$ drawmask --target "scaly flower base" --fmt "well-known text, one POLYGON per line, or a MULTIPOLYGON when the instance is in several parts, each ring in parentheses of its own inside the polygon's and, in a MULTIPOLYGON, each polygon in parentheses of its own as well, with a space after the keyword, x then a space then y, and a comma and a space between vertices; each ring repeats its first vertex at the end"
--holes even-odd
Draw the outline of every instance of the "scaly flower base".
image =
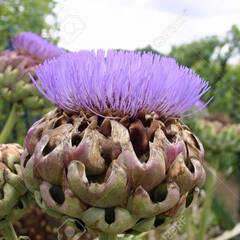
POLYGON ((49 113, 30 129, 25 140, 25 148, 21 161, 22 170, 27 187, 34 193, 39 206, 52 215, 61 217, 65 216, 79 220, 82 227, 97 234, 101 233, 110 234, 142 232, 150 230, 160 225, 170 222, 178 212, 185 208, 195 188, 203 184, 205 177, 205 173, 202 163, 204 151, 200 142, 187 127, 181 124, 179 120, 173 118, 162 121, 151 115, 143 115, 137 119, 123 118, 117 121, 106 118, 101 118, 90 113, 80 115, 68 114, 58 109, 49 113))

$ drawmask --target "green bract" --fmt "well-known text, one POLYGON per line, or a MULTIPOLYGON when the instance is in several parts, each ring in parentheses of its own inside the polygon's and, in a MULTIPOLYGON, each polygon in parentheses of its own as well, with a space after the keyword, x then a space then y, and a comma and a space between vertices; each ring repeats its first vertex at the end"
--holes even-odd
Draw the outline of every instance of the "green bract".
POLYGON ((7 222, 9 222, 18 218, 25 212, 27 207, 30 200, 30 197, 24 184, 20 168, 20 156, 23 150, 21 146, 17 144, 0 144, 0 228, 7 222))
POLYGON ((7 102, 14 103, 18 103, 30 110, 38 110, 42 108, 46 105, 46 101, 43 99, 35 88, 30 79, 29 74, 34 74, 35 69, 39 62, 35 59, 29 56, 23 55, 19 53, 12 51, 5 51, 0 54, 0 94, 1 98, 7 102))

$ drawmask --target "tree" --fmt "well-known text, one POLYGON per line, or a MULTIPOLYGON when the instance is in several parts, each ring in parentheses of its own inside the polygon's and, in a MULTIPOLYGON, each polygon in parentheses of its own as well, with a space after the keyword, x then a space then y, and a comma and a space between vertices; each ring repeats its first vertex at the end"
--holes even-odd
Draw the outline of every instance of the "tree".
POLYGON ((170 55, 176 58, 178 62, 194 69, 201 76, 208 81, 211 87, 210 95, 211 95, 215 98, 209 107, 210 112, 224 112, 229 114, 234 121, 240 122, 240 105, 237 98, 240 94, 240 65, 236 58, 240 52, 240 29, 234 24, 224 37, 218 37, 214 36, 201 39, 197 41, 172 48, 170 55), (231 63, 233 60, 234 64, 231 63))

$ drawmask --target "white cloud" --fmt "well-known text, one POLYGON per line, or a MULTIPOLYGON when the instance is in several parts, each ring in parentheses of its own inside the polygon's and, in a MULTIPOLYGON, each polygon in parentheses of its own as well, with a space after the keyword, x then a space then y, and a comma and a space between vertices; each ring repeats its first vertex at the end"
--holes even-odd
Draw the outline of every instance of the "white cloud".
MULTIPOLYGON (((91 49, 99 49, 97 48, 108 49, 113 48, 134 49, 138 47, 143 47, 149 44, 155 45, 157 39, 161 44, 157 45, 158 49, 163 52, 167 52, 173 44, 178 44, 191 41, 198 38, 213 34, 222 34, 228 30, 233 23, 238 23, 239 19, 239 14, 230 13, 227 9, 221 13, 220 9, 218 14, 211 14, 207 16, 201 15, 201 18, 192 15, 193 12, 189 12, 189 9, 193 9, 192 1, 188 0, 184 0, 185 4, 169 5, 169 10, 163 9, 156 4, 155 8, 152 0, 125 0, 121 1, 113 0, 90 0, 86 1, 80 0, 71 0, 65 1, 61 0, 57 10, 61 25, 60 38, 61 36, 60 46, 64 47, 70 50, 91 49), (185 8, 187 13, 182 13, 185 8)), ((200 5, 202 4, 201 9, 206 9, 205 13, 210 11, 208 8, 212 9, 214 4, 209 4, 208 0, 203 0, 200 5)), ((237 2, 234 0, 228 0, 228 3, 237 2)), ((237 11, 237 5, 234 5, 235 11, 237 11)), ((200 6, 196 2, 196 9, 200 6)), ((170 0, 175 3, 179 0, 170 0)), ((224 4, 217 3, 219 6, 224 4)))
POLYGON ((240 8, 240 4, 239 0, 230 0, 226 1, 212 0, 195 0, 197 1, 189 0, 167 0, 169 1, 150 0, 147 4, 148 6, 156 8, 160 10, 160 11, 164 11, 177 14, 179 12, 184 9, 186 9, 189 15, 193 17, 208 17, 219 16, 227 14, 239 14, 240 8))

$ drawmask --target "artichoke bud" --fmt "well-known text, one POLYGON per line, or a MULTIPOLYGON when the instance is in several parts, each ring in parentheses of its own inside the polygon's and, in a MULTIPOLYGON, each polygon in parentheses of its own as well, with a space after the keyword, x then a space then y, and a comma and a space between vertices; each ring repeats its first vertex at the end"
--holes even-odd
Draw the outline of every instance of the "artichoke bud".
POLYGON ((13 93, 9 88, 5 87, 0 90, 1 95, 4 99, 8 101, 12 101, 14 94, 13 93))
MULTIPOLYGON (((110 51, 105 54, 102 50, 95 52, 83 51, 82 52, 64 54, 41 65, 36 70, 39 86, 38 90, 58 107, 47 114, 30 128, 25 139, 24 152, 21 157, 21 169, 27 187, 33 193, 39 206, 52 216, 68 219, 75 219, 82 227, 95 234, 104 234, 137 233, 161 226, 162 228, 174 221, 189 205, 192 193, 195 188, 201 187, 205 179, 205 171, 203 167, 204 150, 200 141, 180 120, 179 116, 192 107, 208 89, 207 83, 188 69, 179 66, 174 59, 163 58, 147 53, 141 54, 133 52, 110 51)), ((38 96, 26 98, 32 108, 37 104, 38 96)))
POLYGON ((17 144, 1 144, 0 147, 0 190, 1 194, 0 205, 0 226, 7 220, 5 219, 12 220, 18 218, 26 209, 28 205, 30 199, 26 188, 21 174, 20 163, 20 155, 22 154, 23 150, 21 146, 17 144))
POLYGON ((240 141, 240 128, 239 124, 228 123, 226 124, 217 120, 209 121, 211 120, 202 119, 198 120, 194 127, 194 129, 202 140, 207 149, 211 149, 213 151, 219 151, 238 152, 240 149, 239 145, 240 141))
POLYGON ((18 70, 16 69, 12 69, 14 70, 11 70, 7 72, 7 71, 5 72, 0 74, 0 85, 3 87, 11 87, 17 82, 18 74, 18 70))
POLYGON ((20 99, 24 99, 29 96, 32 95, 32 94, 34 90, 34 86, 33 88, 32 84, 26 82, 22 80, 20 81, 18 81, 15 86, 15 92, 16 98, 20 99))
POLYGON ((26 97, 25 101, 24 99, 24 104, 27 108, 31 109, 35 110, 33 109, 37 109, 43 106, 44 102, 44 100, 37 96, 28 96, 30 97, 26 97))

